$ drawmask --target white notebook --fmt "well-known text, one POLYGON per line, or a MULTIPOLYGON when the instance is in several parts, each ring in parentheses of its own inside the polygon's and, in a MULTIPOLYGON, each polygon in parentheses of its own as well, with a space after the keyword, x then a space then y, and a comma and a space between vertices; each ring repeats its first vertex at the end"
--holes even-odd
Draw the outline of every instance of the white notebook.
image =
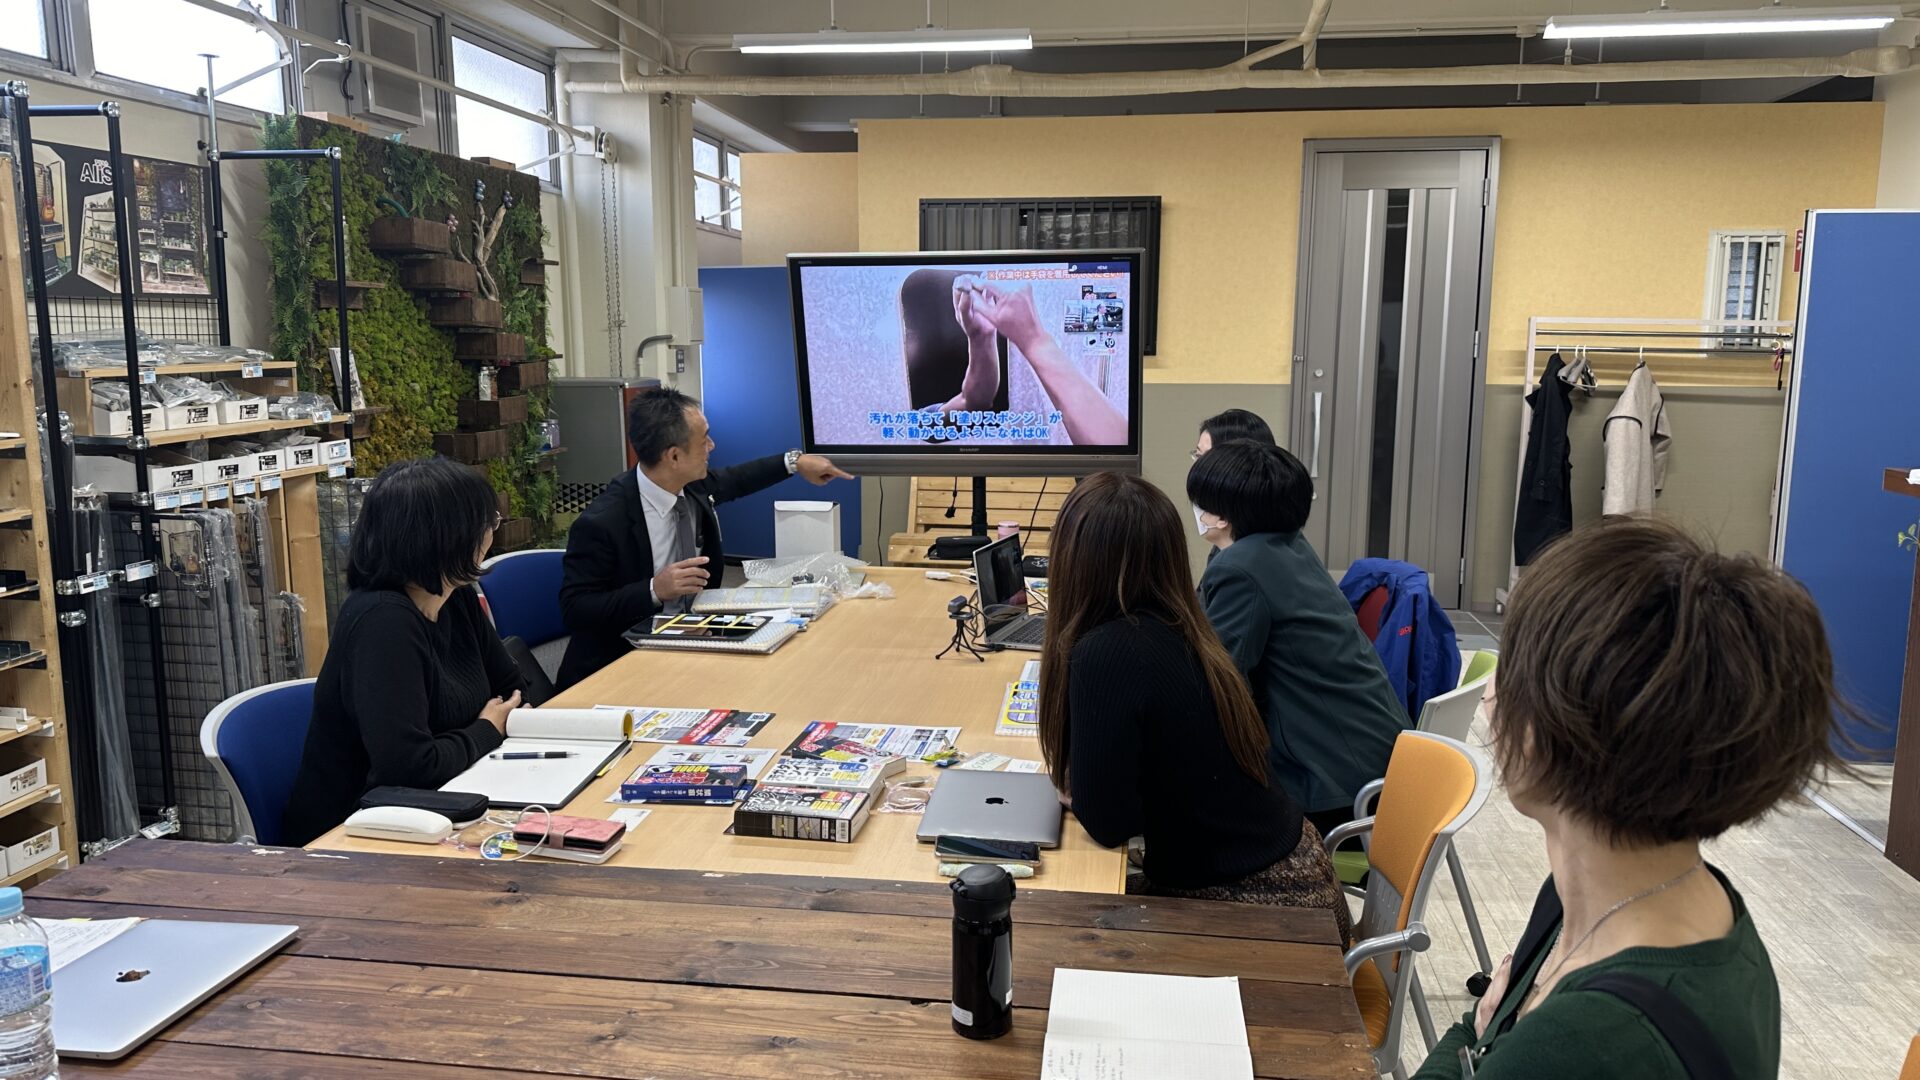
POLYGON ((743 614, 790 609, 798 615, 817 617, 835 601, 824 585, 803 584, 789 587, 754 587, 703 589, 692 601, 691 610, 698 614, 743 614))
POLYGON ((1207 978, 1055 968, 1043 1052, 1041 1080, 1158 1080, 1165 1077, 1205 1077, 1211 1080, 1254 1080, 1250 1049, 1237 978, 1207 978))
POLYGON ((632 728, 633 713, 609 710, 520 708, 509 713, 504 742, 440 790, 484 794, 491 806, 517 808, 538 805, 557 812, 577 795, 609 761, 625 751, 632 728), (562 752, 569 755, 563 758, 507 759, 503 754, 562 752))

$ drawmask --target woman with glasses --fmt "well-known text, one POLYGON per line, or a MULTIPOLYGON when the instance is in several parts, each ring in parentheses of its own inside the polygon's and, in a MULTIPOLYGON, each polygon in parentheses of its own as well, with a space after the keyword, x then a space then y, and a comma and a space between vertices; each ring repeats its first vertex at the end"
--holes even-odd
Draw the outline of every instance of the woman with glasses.
POLYGON ((383 470, 368 491, 352 539, 347 577, 350 592, 335 618, 327 655, 314 688, 312 719, 284 820, 287 843, 304 845, 345 820, 367 790, 380 786, 439 788, 501 743, 508 712, 519 705, 524 682, 472 590, 500 519, 494 491, 472 469, 441 458, 399 461, 383 470))

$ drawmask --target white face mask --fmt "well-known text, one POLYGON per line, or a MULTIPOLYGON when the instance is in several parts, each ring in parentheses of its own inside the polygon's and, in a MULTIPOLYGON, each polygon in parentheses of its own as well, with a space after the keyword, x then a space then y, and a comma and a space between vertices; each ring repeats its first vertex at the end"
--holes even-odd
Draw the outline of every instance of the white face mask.
POLYGON ((1196 504, 1190 504, 1193 516, 1197 526, 1199 536, 1204 537, 1210 532, 1220 527, 1220 525, 1207 523, 1204 519, 1205 512, 1196 504))

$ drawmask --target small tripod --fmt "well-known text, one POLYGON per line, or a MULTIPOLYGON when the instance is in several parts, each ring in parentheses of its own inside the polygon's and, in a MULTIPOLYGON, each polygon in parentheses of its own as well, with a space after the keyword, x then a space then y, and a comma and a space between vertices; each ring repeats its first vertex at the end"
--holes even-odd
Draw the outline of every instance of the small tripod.
POLYGON ((985 663, 984 656, 976 644, 973 623, 977 610, 965 596, 956 596, 948 604, 948 616, 955 624, 953 636, 945 648, 935 655, 937 660, 956 650, 963 650, 980 662, 985 663))

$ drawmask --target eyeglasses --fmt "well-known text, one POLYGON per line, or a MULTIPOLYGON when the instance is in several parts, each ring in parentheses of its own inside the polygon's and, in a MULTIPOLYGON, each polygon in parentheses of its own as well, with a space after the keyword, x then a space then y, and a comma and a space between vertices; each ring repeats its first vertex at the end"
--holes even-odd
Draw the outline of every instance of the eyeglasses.
POLYGON ((1196 462, 1205 454, 1197 447, 1190 451, 1190 460, 1196 462))
POLYGON ((504 515, 496 511, 492 515, 491 524, 487 527, 491 530, 496 530, 504 523, 504 515))

